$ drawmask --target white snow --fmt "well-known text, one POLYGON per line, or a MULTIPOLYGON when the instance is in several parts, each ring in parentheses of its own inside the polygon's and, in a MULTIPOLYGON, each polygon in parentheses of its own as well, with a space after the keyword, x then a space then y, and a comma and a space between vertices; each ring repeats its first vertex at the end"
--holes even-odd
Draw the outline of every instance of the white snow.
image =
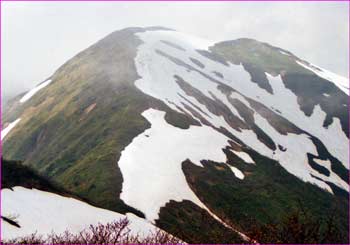
POLYGON ((319 67, 313 64, 309 63, 309 65, 306 64, 297 60, 296 59, 296 63, 305 68, 313 72, 320 77, 333 83, 341 90, 348 95, 349 95, 349 79, 319 67))
POLYGON ((316 176, 326 181, 330 181, 332 182, 339 187, 349 192, 349 184, 343 180, 331 170, 331 162, 328 160, 326 160, 314 159, 315 162, 322 166, 326 168, 330 171, 330 176, 328 177, 324 175, 318 174, 316 176))
POLYGON ((291 55, 281 50, 279 50, 280 53, 287 56, 289 56, 291 55))
POLYGON ((40 90, 48 85, 51 81, 51 79, 48 80, 38 85, 29 91, 20 99, 20 103, 23 103, 27 101, 40 90))
MULTIPOLYGON (((328 185, 308 176, 315 171, 309 168, 307 161, 307 152, 317 155, 315 147, 309 138, 305 135, 281 135, 263 118, 256 112, 255 117, 259 122, 259 127, 265 131, 275 142, 284 146, 288 150, 274 152, 261 142, 252 130, 236 130, 230 127, 223 117, 212 113, 202 104, 193 97, 187 95, 178 85, 175 81, 174 76, 179 76, 207 97, 213 99, 212 94, 223 102, 232 112, 236 116, 242 119, 235 108, 229 103, 226 96, 217 88, 217 84, 198 72, 176 64, 167 58, 158 54, 155 50, 159 50, 187 64, 191 64, 190 58, 195 58, 206 67, 200 71, 213 78, 211 71, 220 72, 224 78, 214 77, 220 82, 237 90, 239 93, 232 93, 229 97, 238 99, 254 112, 249 103, 240 93, 249 98, 259 101, 267 107, 280 111, 282 116, 298 127, 310 133, 322 141, 332 155, 340 160, 345 167, 349 170, 348 143, 348 138, 342 130, 339 119, 334 118, 333 123, 326 128, 322 126, 326 116, 326 114, 318 104, 309 118, 300 108, 296 95, 290 90, 286 88, 280 76, 274 77, 267 74, 268 79, 274 92, 272 95, 251 81, 250 75, 245 71, 242 65, 232 65, 227 66, 198 54, 196 46, 199 42, 202 49, 211 44, 204 41, 199 41, 173 31, 147 31, 136 35, 144 42, 139 46, 135 62, 137 71, 141 78, 134 82, 136 86, 145 93, 161 100, 174 110, 179 111, 176 106, 192 115, 192 113, 183 106, 186 104, 217 128, 223 127, 241 140, 247 145, 261 154, 279 161, 284 168, 291 173, 302 179, 316 184, 331 191, 328 185), (159 41, 165 40, 183 47, 186 51, 175 49, 159 41), (198 110, 179 95, 184 96, 204 112, 198 110)), ((330 181, 336 181, 334 177, 330 181)))
POLYGON ((313 183, 328 191, 332 192, 331 188, 324 182, 317 179, 311 176, 311 174, 324 180, 332 182, 341 188, 348 191, 349 185, 345 182, 337 175, 332 171, 329 164, 328 170, 332 173, 330 177, 327 177, 321 174, 312 168, 308 163, 307 153, 317 155, 316 147, 314 145, 307 135, 304 134, 300 135, 293 134, 281 135, 269 124, 267 120, 256 114, 255 117, 255 121, 258 126, 264 129, 265 132, 272 138, 275 143, 282 145, 287 149, 284 152, 278 149, 274 153, 273 158, 279 160, 280 164, 289 172, 297 176, 303 180, 308 182, 313 183))
POLYGON ((242 180, 243 180, 245 176, 244 175, 239 169, 233 166, 228 165, 236 177, 242 180))
POLYGON ((91 224, 96 225, 99 223, 103 224, 128 217, 130 224, 131 234, 143 236, 147 236, 152 231, 156 228, 148 222, 132 214, 123 215, 115 212, 95 207, 81 201, 75 199, 62 196, 48 192, 18 186, 13 188, 13 191, 9 189, 1 189, 1 196, 2 206, 1 215, 7 217, 15 217, 21 228, 18 228, 2 220, 1 221, 1 237, 6 240, 29 235, 36 232, 40 235, 47 235, 53 231, 57 234, 62 233, 67 230, 73 233, 77 233, 86 228, 91 224))
POLYGON ((6 136, 17 124, 21 119, 22 118, 18 118, 18 119, 10 123, 9 124, 6 128, 1 131, 1 140, 3 140, 6 136))
MULTIPOLYGON (((216 41, 212 40, 204 39, 187 33, 174 31, 160 31, 158 32, 165 36, 166 34, 166 39, 164 40, 172 40, 177 41, 173 43, 179 44, 177 43, 185 44, 186 42, 186 46, 190 46, 191 48, 196 47, 196 49, 205 50, 209 49, 208 48, 216 43, 216 41)), ((187 48, 181 45, 179 46, 181 46, 186 49, 187 48)))
POLYGON ((330 95, 326 93, 324 93, 322 94, 326 97, 329 97, 330 95))
POLYGON ((218 133, 210 127, 204 126, 192 126, 186 130, 175 127, 167 123, 164 118, 165 112, 160 111, 153 109, 149 109, 141 114, 151 123, 151 127, 136 137, 122 152, 118 165, 120 167, 124 180, 122 188, 121 198, 127 204, 136 208, 145 213, 147 219, 152 221, 158 218, 159 209, 171 200, 179 201, 188 200, 207 210, 188 185, 182 170, 182 162, 188 159, 193 163, 202 167, 201 160, 212 160, 218 162, 226 162, 226 157, 222 149, 228 144, 228 137, 218 133))
POLYGON ((275 108, 282 112, 282 116, 300 128, 310 133, 322 141, 332 155, 339 159, 346 168, 349 169, 349 151, 348 144, 349 141, 346 135, 342 130, 340 122, 338 118, 333 118, 334 120, 332 124, 327 128, 323 127, 323 123, 326 117, 326 114, 319 105, 315 106, 313 113, 310 117, 306 116, 299 106, 296 95, 291 91, 285 88, 280 76, 274 77, 268 74, 267 75, 268 79, 273 89, 274 93, 272 96, 260 89, 259 100, 264 104, 275 108))
POLYGON ((250 163, 255 164, 254 160, 250 157, 250 155, 242 151, 237 151, 231 150, 231 151, 244 161, 247 163, 250 163))
MULTIPOLYGON (((151 123, 151 127, 139 135, 123 150, 120 158, 118 164, 121 170, 124 180, 122 188, 121 198, 127 204, 136 208, 141 211, 146 215, 146 219, 152 222, 156 220, 159 216, 159 210, 171 200, 180 201, 189 200, 206 210, 212 217, 247 240, 246 236, 224 222, 206 207, 189 187, 182 169, 182 162, 188 159, 197 166, 203 167, 200 160, 211 160, 217 162, 226 162, 226 157, 222 149, 228 144, 228 137, 218 133, 210 127, 204 126, 192 126, 186 130, 175 127, 167 123, 164 118, 165 112, 152 109, 148 109, 141 114, 151 123)), ((237 168, 228 165, 236 177, 240 179, 244 179, 244 174, 237 168)))

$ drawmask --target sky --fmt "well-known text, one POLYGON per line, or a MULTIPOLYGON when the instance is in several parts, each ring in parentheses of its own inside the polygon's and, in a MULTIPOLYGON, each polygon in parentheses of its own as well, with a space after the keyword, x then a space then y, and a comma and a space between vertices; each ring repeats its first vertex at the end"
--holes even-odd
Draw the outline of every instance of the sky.
POLYGON ((2 98, 5 100, 17 94, 28 90, 48 77, 67 60, 113 31, 132 26, 144 27, 149 26, 164 26, 204 38, 217 41, 230 40, 244 37, 256 39, 285 49, 310 62, 349 78, 349 2, 189 2, 12 2, 2 2, 1 25, 1 49, 2 98))

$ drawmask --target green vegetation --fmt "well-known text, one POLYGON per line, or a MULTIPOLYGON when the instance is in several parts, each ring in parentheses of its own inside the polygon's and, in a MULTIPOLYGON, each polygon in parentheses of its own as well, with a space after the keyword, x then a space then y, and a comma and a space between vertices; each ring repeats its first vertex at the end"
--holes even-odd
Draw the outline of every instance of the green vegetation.
POLYGON ((217 44, 210 48, 211 51, 222 56, 227 60, 232 62, 235 64, 241 64, 239 63, 254 65, 252 66, 258 67, 267 72, 271 74, 280 74, 284 72, 282 71, 287 71, 295 73, 309 74, 310 72, 298 65, 295 61, 297 58, 292 54, 287 51, 281 49, 252 39, 243 38, 237 40, 221 42, 217 44), (280 51, 282 51, 289 54, 290 56, 281 53, 280 51))
POLYGON ((2 179, 1 188, 9 188, 11 189, 16 186, 19 186, 27 188, 34 188, 40 190, 58 194, 62 196, 71 197, 85 202, 89 202, 86 199, 63 188, 59 183, 51 181, 45 176, 39 173, 35 170, 28 166, 23 165, 20 161, 14 161, 3 159, 1 159, 1 169, 2 179))
MULTIPOLYGON (((3 154, 6 159, 15 159, 23 161, 24 167, 17 162, 3 161, 3 189, 18 185, 53 191, 69 190, 72 195, 82 198, 93 205, 122 213, 131 212, 143 217, 141 212, 125 204, 119 197, 122 187, 123 179, 117 163, 124 148, 138 135, 148 128, 150 124, 140 115, 143 111, 151 107, 160 109, 166 112, 165 118, 169 124, 182 128, 199 123, 184 115, 173 111, 163 103, 142 93, 133 84, 139 78, 134 67, 134 58, 140 41, 133 35, 133 31, 124 30, 112 34, 79 54, 62 66, 52 77, 53 82, 25 104, 13 103, 4 114, 4 122, 10 122, 21 116, 21 121, 11 132, 3 144, 3 154)), ((204 168, 194 165, 189 161, 183 162, 183 170, 192 189, 206 206, 220 217, 223 221, 244 232, 251 232, 256 228, 249 222, 253 219, 261 229, 270 224, 280 231, 286 216, 301 205, 317 220, 327 219, 327 214, 334 213, 337 228, 340 232, 340 242, 347 242, 348 232, 348 196, 333 195, 299 179, 289 173, 277 162, 262 156, 250 149, 246 149, 257 165, 244 163, 228 151, 226 151, 230 164, 242 170, 245 176, 244 180, 237 179, 226 165, 213 162, 203 162, 204 168)), ((268 81, 258 83, 264 80, 265 71, 275 75, 280 74, 286 86, 297 94, 301 109, 308 115, 318 103, 327 114, 326 125, 330 123, 333 116, 340 117, 344 132, 348 132, 348 112, 342 104, 347 104, 347 97, 338 93, 333 84, 323 83, 319 78, 295 63, 295 57, 281 54, 277 48, 252 40, 241 39, 236 41, 217 44, 211 50, 232 62, 245 64, 248 71, 258 84, 269 91, 268 81), (331 91, 332 103, 320 96, 325 91, 331 91)), ((189 242, 198 243, 243 242, 238 235, 225 227, 191 202, 185 201, 179 203, 172 201, 162 208, 157 225, 189 242)), ((349 174, 340 164, 331 166, 345 179, 349 174)), ((291 127, 281 120, 271 117, 282 129, 291 127)), ((322 224, 321 232, 325 229, 322 224)))
POLYGON ((224 221, 229 224, 232 224, 244 233, 248 233, 252 229, 250 221, 253 219, 259 225, 274 224, 278 225, 282 223, 284 217, 301 206, 308 210, 313 217, 318 220, 327 219, 328 215, 334 213, 334 218, 343 242, 347 242, 348 236, 348 198, 341 195, 335 196, 325 191, 320 190, 317 186, 305 182, 290 174, 275 161, 262 156, 255 152, 247 149, 247 151, 252 157, 257 165, 247 164, 241 161, 236 161, 233 155, 230 151, 226 151, 230 164, 238 168, 243 172, 245 176, 244 180, 237 179, 227 166, 219 163, 203 161, 204 169, 193 164, 189 161, 183 162, 183 169, 187 179, 192 189, 206 206, 220 217, 224 221))
POLYGON ((251 225, 252 229, 247 234, 252 241, 258 241, 265 244, 276 244, 280 243, 285 244, 336 244, 346 243, 345 242, 344 238, 342 238, 336 225, 336 221, 333 214, 331 214, 325 219, 317 219, 301 207, 301 209, 293 210, 284 217, 283 218, 281 223, 277 224, 270 224, 258 225, 253 219, 251 225))
POLYGON ((205 243, 209 244, 226 243, 242 243, 245 241, 236 232, 226 227, 214 218, 206 211, 200 208, 190 201, 185 200, 181 202, 170 201, 166 206, 161 208, 159 218, 156 222, 157 226, 163 229, 189 243, 196 244, 205 243))
POLYGON ((28 188, 34 188, 45 191, 49 191, 55 193, 63 193, 64 191, 60 188, 53 184, 44 177, 39 175, 37 172, 28 167, 23 165, 18 161, 9 161, 1 158, 1 169, 2 179, 1 188, 11 188, 17 186, 22 186, 28 188))
POLYGON ((142 213, 124 204, 119 198, 122 186, 123 179, 117 163, 123 149, 138 135, 150 126, 146 119, 141 116, 142 112, 151 107, 160 109, 167 112, 165 119, 173 125, 183 128, 188 128, 190 124, 196 123, 193 119, 173 111, 163 103, 143 93, 134 86, 134 81, 138 79, 134 63, 137 45, 141 42, 134 36, 132 31, 124 30, 112 34, 79 54, 62 66, 52 77, 52 81, 50 85, 36 94, 33 98, 23 105, 19 104, 17 108, 12 108, 11 112, 6 113, 5 122, 9 122, 14 118, 21 117, 21 121, 13 130, 3 146, 3 153, 5 158, 22 160, 24 164, 30 166, 54 182, 61 183, 65 189, 85 198, 97 206, 122 213, 131 212, 143 217, 142 213))
POLYGON ((266 77, 265 72, 275 76, 280 75, 286 88, 290 90, 298 97, 298 101, 300 108, 307 116, 311 115, 316 105, 320 105, 322 110, 328 113, 324 122, 325 128, 333 122, 333 117, 339 118, 345 135, 349 135, 349 110, 343 106, 348 104, 348 96, 332 83, 319 77, 312 72, 296 63, 296 61, 303 61, 287 51, 281 49, 252 39, 243 38, 237 40, 221 42, 214 45, 210 50, 225 59, 235 64, 242 64, 245 69, 251 76, 251 81, 256 83, 262 88, 273 94, 273 91, 266 77), (324 97, 324 92, 330 97, 324 97), (282 54, 281 51, 288 54, 289 55, 282 54))

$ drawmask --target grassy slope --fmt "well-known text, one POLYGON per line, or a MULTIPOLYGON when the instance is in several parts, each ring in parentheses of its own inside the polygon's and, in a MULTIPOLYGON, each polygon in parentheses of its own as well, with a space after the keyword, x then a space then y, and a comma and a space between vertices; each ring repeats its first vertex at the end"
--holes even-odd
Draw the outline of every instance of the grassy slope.
POLYGON ((86 198, 95 205, 123 213, 130 211, 142 216, 142 214, 124 204, 119 198, 123 179, 117 163, 123 149, 139 134, 151 125, 141 116, 142 112, 151 107, 162 109, 167 112, 166 119, 169 123, 185 129, 196 121, 170 110, 165 104, 142 93, 133 84, 138 78, 134 65, 134 58, 136 54, 136 49, 140 42, 133 34, 134 30, 130 29, 113 33, 102 40, 76 56, 61 67, 52 77, 52 83, 47 87, 39 92, 24 105, 19 104, 12 106, 11 111, 5 114, 5 122, 21 117, 21 121, 13 130, 3 146, 3 153, 5 158, 23 160, 25 165, 29 165, 56 182, 62 183, 63 187, 86 198))
POLYGON ((243 63, 244 64, 251 64, 256 66, 262 68, 262 70, 275 75, 279 74, 283 71, 291 71, 295 73, 310 73, 293 61, 296 57, 292 54, 285 50, 277 48, 265 43, 259 42, 255 40, 242 38, 232 41, 226 41, 216 44, 210 48, 212 52, 219 54, 227 60, 237 64, 243 63), (279 52, 280 50, 290 54, 292 56, 287 56, 279 52))
MULTIPOLYGON (((123 213, 130 211, 142 215, 132 208, 125 205, 119 198, 122 181, 122 177, 117 164, 121 151, 130 143, 132 139, 147 128, 150 124, 139 114, 149 107, 155 107, 167 111, 166 118, 169 123, 184 128, 196 122, 172 111, 162 103, 143 94, 132 85, 137 78, 133 59, 136 53, 136 48, 140 41, 136 39, 130 31, 121 31, 113 34, 79 54, 60 68, 52 77, 53 81, 51 85, 41 91, 25 105, 18 105, 5 115, 5 121, 12 121, 20 116, 22 120, 13 130, 3 146, 3 154, 7 158, 24 160, 25 164, 29 165, 56 182, 62 183, 63 187, 87 199, 93 204, 123 213), (87 114, 87 108, 96 103, 96 107, 87 114)), ((184 171, 192 188, 202 200, 223 219, 242 226, 243 231, 244 219, 252 216, 262 222, 277 221, 288 209, 296 206, 300 196, 313 213, 320 217, 328 212, 334 201, 342 229, 345 229, 344 218, 348 217, 343 198, 334 200, 332 196, 309 184, 304 183, 288 173, 275 162, 255 155, 257 166, 237 165, 237 167, 247 172, 245 181, 238 181, 227 168, 223 171, 209 163, 203 170, 188 163, 184 164, 184 171)), ((202 213, 187 203, 172 203, 169 209, 162 209, 160 223, 170 231, 174 228, 169 225, 174 223, 185 228, 186 234, 199 234, 199 229, 203 234, 203 238, 197 237, 200 242, 211 229, 205 225, 192 220, 202 213), (195 222, 196 231, 189 229, 185 222, 195 222)), ((270 58, 266 57, 267 63, 263 70, 273 73, 282 69, 287 61, 278 60, 284 58, 273 52, 270 58), (283 66, 277 69, 273 64, 283 66)), ((262 59, 254 58, 253 62, 261 64, 262 59)), ((229 54, 229 50, 223 49, 225 54, 229 54)), ((232 164, 238 164, 235 160, 232 164)))
POLYGON ((187 242, 196 244, 203 243, 215 244, 216 243, 242 243, 244 242, 240 236, 235 232, 229 229, 209 215, 206 211, 200 208, 190 201, 185 200, 181 202, 171 201, 161 208, 159 220, 156 221, 156 225, 187 242))
POLYGON ((252 220, 262 224, 280 223, 284 217, 293 210, 303 208, 309 211, 312 215, 318 219, 325 219, 334 212, 337 225, 343 237, 343 241, 347 241, 348 237, 348 196, 335 196, 311 184, 302 181, 296 177, 290 174, 276 162, 260 155, 253 151, 249 150, 249 153, 253 158, 257 165, 247 164, 238 160, 233 154, 228 151, 226 152, 231 165, 235 166, 241 170, 245 175, 244 181, 235 177, 228 167, 218 163, 210 162, 204 162, 204 168, 201 168, 188 161, 183 163, 183 168, 187 180, 194 191, 206 205, 220 217, 227 222, 239 227, 240 231, 249 231, 249 226, 252 220))
POLYGON ((333 117, 339 118, 341 122, 342 128, 346 135, 349 135, 349 114, 348 106, 344 107, 344 105, 348 105, 348 96, 344 93, 332 83, 319 77, 310 71, 297 64, 296 61, 303 61, 287 51, 281 49, 252 39, 238 39, 233 41, 227 41, 216 44, 211 48, 211 51, 236 64, 242 64, 251 75, 252 78, 259 78, 254 81, 260 86, 265 84, 261 82, 266 76, 264 72, 274 75, 280 75, 285 86, 297 95, 300 108, 306 115, 310 116, 315 106, 319 104, 327 114, 324 124, 326 126, 330 125, 333 121, 333 117), (329 94, 329 97, 323 96, 323 92, 329 94), (289 54, 288 56, 279 52, 282 51, 289 54))
POLYGON ((86 202, 89 201, 66 190, 60 185, 51 181, 46 177, 40 174, 36 171, 28 166, 23 165, 20 161, 14 161, 3 159, 1 159, 1 189, 8 188, 12 189, 14 187, 19 186, 32 189, 32 188, 40 190, 58 194, 62 196, 70 197, 86 202))
POLYGON ((40 175, 30 168, 21 164, 20 162, 16 161, 11 161, 3 159, 1 161, 1 169, 2 179, 1 188, 11 188, 17 186, 22 186, 28 188, 34 188, 45 191, 48 191, 59 194, 64 192, 62 189, 53 184, 44 177, 40 175))

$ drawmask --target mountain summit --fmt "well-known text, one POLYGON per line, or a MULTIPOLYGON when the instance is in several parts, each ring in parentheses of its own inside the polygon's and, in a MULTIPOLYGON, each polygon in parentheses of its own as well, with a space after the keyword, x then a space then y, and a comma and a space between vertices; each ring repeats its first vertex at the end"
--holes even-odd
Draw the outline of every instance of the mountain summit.
POLYGON ((122 213, 132 213, 188 242, 216 242, 212 232, 222 231, 221 242, 232 243, 242 242, 253 228, 249 221, 254 220, 258 224, 280 223, 288 212, 301 206, 317 218, 324 218, 333 212, 341 234, 339 242, 347 241, 348 234, 349 158, 349 80, 301 59, 286 50, 251 39, 240 39, 215 43, 165 28, 151 27, 147 28, 129 28, 114 32, 69 60, 52 75, 32 90, 11 100, 3 112, 3 158, 21 161, 67 190, 80 196, 99 207, 122 213))

